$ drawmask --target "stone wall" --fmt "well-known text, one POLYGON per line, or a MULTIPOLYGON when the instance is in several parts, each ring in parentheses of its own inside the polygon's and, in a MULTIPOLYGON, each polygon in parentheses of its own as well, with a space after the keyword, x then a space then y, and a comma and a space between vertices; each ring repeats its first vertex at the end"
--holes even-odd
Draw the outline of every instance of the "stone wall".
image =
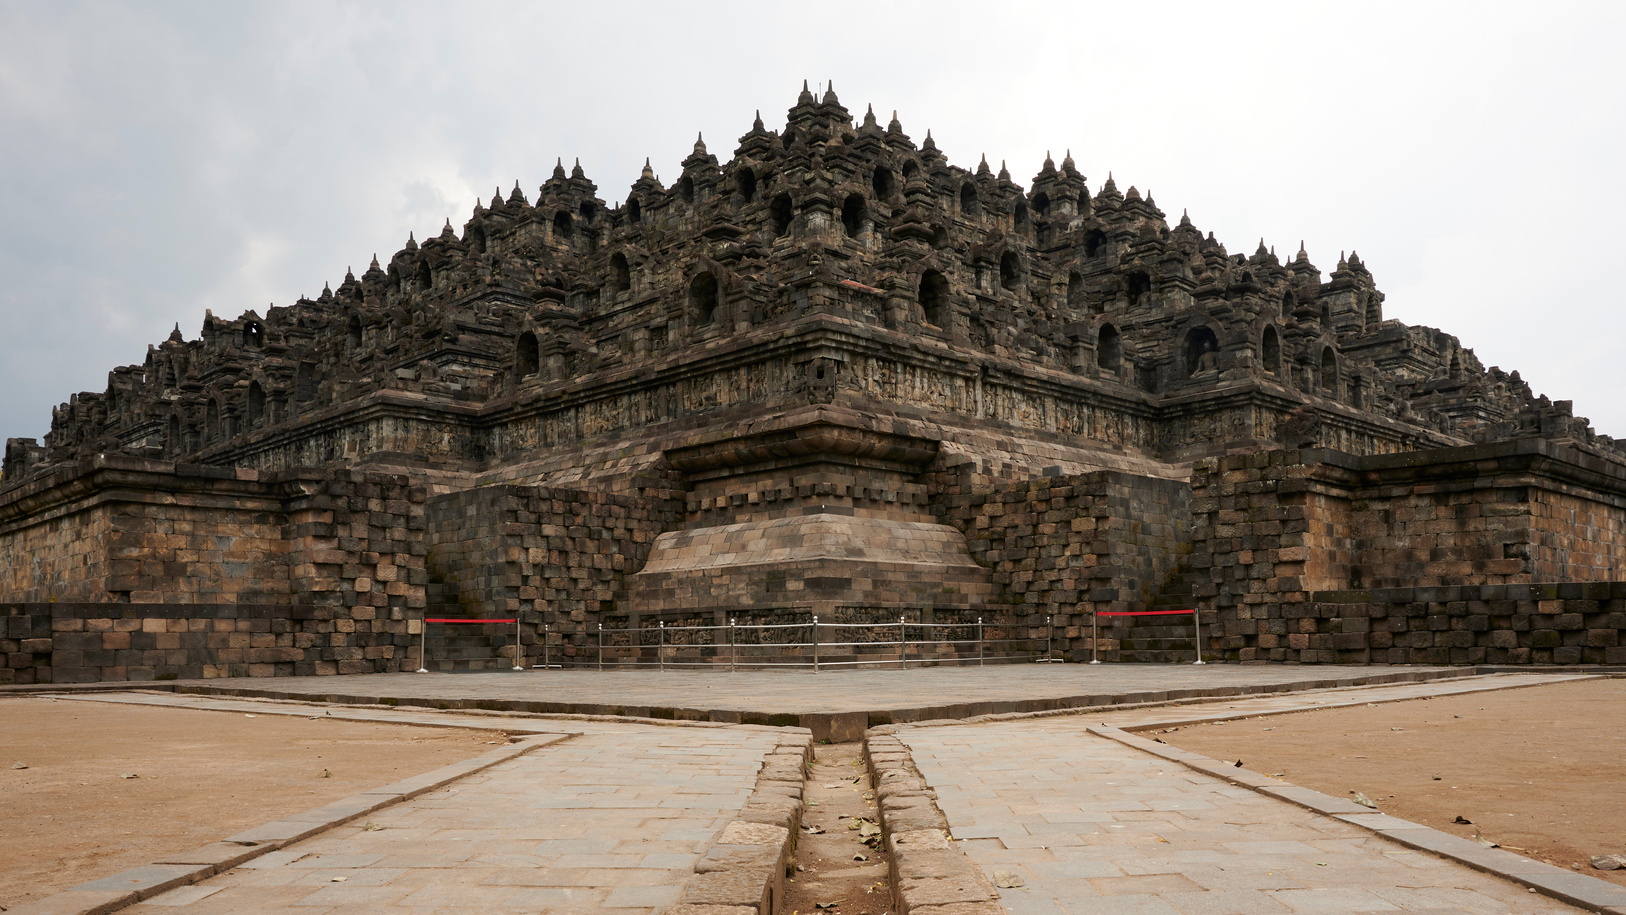
POLYGON ((1359 457, 1320 450, 1262 452, 1198 461, 1192 474, 1194 550, 1190 565, 1206 573, 1197 593, 1217 607, 1245 604, 1302 602, 1311 591, 1396 587, 1483 585, 1610 579, 1626 566, 1626 469, 1538 439, 1396 456, 1359 457))
POLYGON ((1215 622, 1205 629, 1205 649, 1227 660, 1250 662, 1466 665, 1471 664, 1626 664, 1626 582, 1470 586, 1313 592, 1305 602, 1278 606, 1242 605, 1217 610, 1215 622))
POLYGON ((260 677, 365 673, 415 669, 419 618, 394 611, 359 620, 350 610, 335 606, 244 604, 125 604, 60 602, 0 604, 0 683, 66 683, 250 676, 260 677))
POLYGON ((115 455, 96 459, 7 493, 0 505, 0 601, 54 601, 199 604, 310 604, 356 608, 424 608, 424 504, 428 491, 404 476, 349 470, 311 470, 271 473, 142 460, 115 455))
POLYGON ((425 608, 425 489, 402 476, 342 470, 308 470, 274 474, 150 461, 113 455, 90 461, 7 492, 0 509, 0 604, 8 608, 4 633, 5 677, 14 682, 72 682, 182 676, 255 676, 369 672, 399 668, 409 631, 425 608))
POLYGON ((33 601, 102 599, 107 589, 111 519, 112 511, 108 505, 97 505, 76 512, 40 519, 34 523, 0 528, 0 592, 17 600, 33 601))
POLYGON ((934 504, 944 521, 965 533, 973 558, 991 570, 993 582, 1001 588, 1003 606, 1014 614, 1012 621, 1042 632, 1048 616, 1054 615, 1054 626, 1070 642, 1087 645, 1088 611, 1137 610, 1148 604, 1167 581, 1189 546, 1189 491, 1184 483, 1108 471, 1028 480, 1002 480, 969 464, 933 473, 934 504))
POLYGON ((638 495, 608 494, 555 488, 502 485, 484 487, 435 497, 431 504, 429 537, 436 559, 436 570, 460 609, 495 615, 517 615, 530 624, 546 624, 555 651, 565 657, 573 657, 589 642, 599 620, 621 596, 623 579, 641 569, 658 534, 678 526, 683 516, 683 495, 677 491, 647 490, 638 495))
POLYGON ((1626 584, 1612 582, 1626 565, 1620 532, 1626 520, 1626 478, 1618 467, 1542 440, 1523 441, 1395 457, 1360 457, 1318 450, 1266 452, 1199 461, 1192 476, 1193 552, 1189 560, 1197 599, 1214 627, 1206 633, 1208 646, 1232 660, 1370 663, 1620 663, 1621 610, 1626 584))

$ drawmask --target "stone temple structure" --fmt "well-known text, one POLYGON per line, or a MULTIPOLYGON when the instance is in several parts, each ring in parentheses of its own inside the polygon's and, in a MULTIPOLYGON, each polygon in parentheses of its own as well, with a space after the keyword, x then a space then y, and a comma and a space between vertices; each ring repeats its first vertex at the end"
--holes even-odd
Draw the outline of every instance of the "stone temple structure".
MULTIPOLYGON (((1325 274, 1300 251, 1233 253, 1183 215, 1172 223, 1150 196, 1047 158, 1026 188, 990 165, 954 166, 932 141, 804 89, 779 131, 754 121, 725 163, 698 140, 669 187, 648 167, 620 201, 606 202, 581 168, 556 167, 532 200, 517 185, 434 237, 416 241, 312 299, 228 319, 207 313, 197 338, 173 335, 55 411, 46 441, 8 440, 0 499, 0 681, 361 672, 411 667, 423 615, 520 615, 529 654, 544 630, 555 660, 588 658, 595 629, 723 619, 968 619, 974 614, 1073 657, 1089 654, 1091 611, 1200 604, 1210 654, 1237 661, 1436 663, 1625 662, 1626 454, 1616 442, 1442 332, 1389 319, 1373 275, 1352 251, 1325 274)), ((1103 628, 1104 657, 1159 657, 1161 628, 1103 628)))

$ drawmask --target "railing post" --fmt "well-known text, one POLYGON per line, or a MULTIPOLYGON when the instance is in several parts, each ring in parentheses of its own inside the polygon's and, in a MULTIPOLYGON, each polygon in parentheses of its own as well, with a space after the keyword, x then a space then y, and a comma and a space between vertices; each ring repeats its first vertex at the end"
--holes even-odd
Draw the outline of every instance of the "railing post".
POLYGON ((660 671, 664 671, 664 648, 665 644, 664 637, 664 629, 665 631, 664 621, 659 621, 658 663, 660 671))
POLYGON ((1196 656, 1195 665, 1201 665, 1205 664, 1202 658, 1199 608, 1194 606, 1192 610, 1194 626, 1194 636, 1196 652, 1196 656))
POLYGON ((978 649, 978 657, 979 667, 984 666, 984 638, 983 619, 978 616, 977 623, 978 649))
POLYGON ((543 670, 551 669, 550 656, 550 646, 548 640, 548 625, 545 621, 542 626, 543 652, 543 670))
POLYGON ((420 632, 420 668, 415 672, 422 673, 427 673, 426 658, 426 646, 427 630, 428 622, 425 614, 425 620, 421 623, 420 632))
POLYGON ((600 621, 598 624, 598 639, 597 666, 598 670, 602 672, 603 666, 603 625, 600 621))
POLYGON ((1090 664, 1098 664, 1101 662, 1097 658, 1098 636, 1097 614, 1094 608, 1091 609, 1092 629, 1092 657, 1090 664))
POLYGON ((818 628, 818 617, 815 613, 812 617, 812 645, 813 667, 816 674, 820 671, 818 628))
POLYGON ((737 651, 736 650, 736 633, 737 619, 731 618, 729 624, 730 669, 730 672, 734 672, 736 668, 737 651))
POLYGON ((1054 628, 1054 615, 1050 613, 1047 617, 1047 644, 1045 656, 1047 662, 1051 661, 1052 653, 1052 643, 1054 628))
POLYGON ((900 666, 903 670, 907 668, 907 653, 906 626, 906 621, 905 617, 900 616, 900 666))
POLYGON ((522 646, 521 642, 522 634, 522 613, 516 610, 515 622, 516 628, 516 634, 514 660, 514 664, 511 670, 516 671, 523 671, 522 654, 522 646))

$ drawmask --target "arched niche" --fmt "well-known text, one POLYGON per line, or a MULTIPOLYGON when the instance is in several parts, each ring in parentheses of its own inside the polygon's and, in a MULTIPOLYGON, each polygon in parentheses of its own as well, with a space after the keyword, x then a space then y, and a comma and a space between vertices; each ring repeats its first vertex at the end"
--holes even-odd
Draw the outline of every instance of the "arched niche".
POLYGON ((781 193, 774 197, 770 205, 770 218, 776 239, 785 235, 789 232, 794 220, 794 209, 791 197, 788 193, 781 193))
POLYGON ((1217 336, 1207 325, 1190 328, 1185 337, 1183 347, 1183 354, 1186 375, 1191 376, 1216 371, 1219 347, 1217 336))
POLYGON ((250 426, 258 426, 263 422, 265 414, 265 397, 263 388, 258 381, 252 381, 249 386, 247 400, 247 420, 250 426))
POLYGON ((894 193, 895 183, 892 171, 884 166, 876 166, 872 176, 872 189, 878 201, 886 201, 891 199, 894 193))
POLYGON ((629 262, 624 254, 618 252, 611 257, 610 265, 611 269, 611 289, 616 292, 623 292, 631 290, 631 275, 629 262))
POLYGON ((540 351, 539 340, 534 332, 527 331, 519 335, 516 344, 515 367, 515 376, 521 379, 536 375, 540 368, 540 351))
POLYGON ((948 281, 942 273, 934 269, 928 269, 921 276, 917 294, 917 298, 926 322, 937 327, 946 327, 948 316, 948 281))
POLYGON ((753 170, 749 168, 742 168, 735 174, 735 183, 736 193, 741 203, 748 203, 756 198, 758 182, 753 170))
POLYGON ((709 325, 714 322, 719 302, 719 288, 716 278, 709 272, 702 272, 694 277, 690 284, 689 293, 691 310, 697 326, 709 325))
POLYGON ((1323 349, 1320 361, 1319 381, 1321 392, 1328 397, 1335 396, 1337 388, 1337 361, 1335 351, 1329 346, 1323 349))
POLYGON ((972 216, 980 213, 980 203, 977 189, 972 182, 968 181, 961 185, 959 197, 961 213, 965 215, 972 216))
POLYGON ((856 192, 847 196, 842 205, 841 216, 842 223, 845 233, 849 237, 856 238, 861 233, 865 206, 864 198, 856 192))
POLYGON ((1280 339, 1275 327, 1267 326, 1262 333, 1260 349, 1261 355, 1261 368, 1267 373, 1280 376, 1282 369, 1280 339))
POLYGON ((1022 283, 1021 261, 1017 254, 1013 251, 1007 251, 1002 254, 999 267, 1001 287, 1007 290, 1016 290, 1022 283))
POLYGON ((1071 271, 1068 276, 1066 296, 1068 305, 1075 315, 1085 310, 1087 306, 1087 292, 1083 276, 1077 271, 1071 271))
POLYGON ((1089 229, 1084 236, 1083 241, 1084 257, 1093 258, 1105 253, 1105 248, 1107 241, 1106 233, 1099 229, 1089 229))
POLYGON ((1128 274, 1125 281, 1126 298, 1130 306, 1139 305, 1152 289, 1152 283, 1148 274, 1144 271, 1137 270, 1128 274))
POLYGON ((1121 373, 1123 361, 1121 334, 1112 324, 1105 324, 1100 329, 1097 336, 1096 349, 1097 367, 1103 372, 1116 377, 1121 373))

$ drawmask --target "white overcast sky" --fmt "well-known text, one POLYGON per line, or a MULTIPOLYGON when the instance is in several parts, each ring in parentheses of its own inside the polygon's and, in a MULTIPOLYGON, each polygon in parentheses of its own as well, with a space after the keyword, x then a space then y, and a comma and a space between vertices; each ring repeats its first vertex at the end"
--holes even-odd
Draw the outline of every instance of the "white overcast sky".
POLYGON ((177 323, 195 339, 206 308, 228 317, 308 294, 440 227, 448 215, 460 230, 477 197, 520 182, 531 199, 558 157, 579 159, 607 202, 623 201, 646 156, 669 184, 699 131, 725 161, 760 107, 769 128, 779 128, 803 81, 831 80, 847 108, 898 114, 917 144, 929 128, 952 163, 973 167, 982 153, 1026 184, 1049 151, 1071 150, 1093 191, 1111 171, 1121 188, 1149 189, 1173 221, 1183 210, 1235 252, 1251 253, 1261 237, 1286 256, 1303 240, 1314 263, 1330 274, 1342 250, 1358 250, 1387 295, 1386 316, 1453 332, 1486 363, 1519 370, 1539 393, 1572 401, 1603 432, 1626 438, 1626 325, 1618 225, 1626 198, 1626 3, 1083 3, 947 2, 661 3, 19 2, 0 0, 0 436, 43 436, 53 407, 78 390, 103 391, 109 368, 136 362, 177 323))

